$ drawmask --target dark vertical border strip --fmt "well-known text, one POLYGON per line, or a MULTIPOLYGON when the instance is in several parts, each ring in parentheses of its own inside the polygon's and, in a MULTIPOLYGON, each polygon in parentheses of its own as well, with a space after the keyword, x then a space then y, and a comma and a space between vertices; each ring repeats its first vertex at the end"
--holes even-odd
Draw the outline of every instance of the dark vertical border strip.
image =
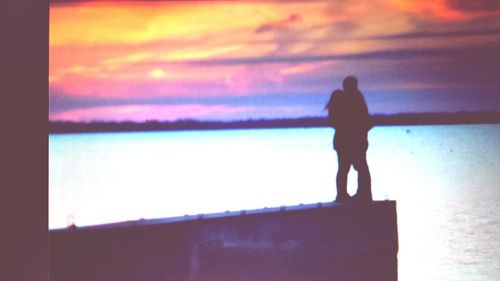
POLYGON ((0 237, 1 261, 0 280, 10 280, 41 281, 49 279, 48 261, 48 84, 49 0, 16 0, 16 1, 0 1, 0 93, 2 109, 0 113, 2 131, 0 149, 1 168, 0 173, 1 206, 0 237))

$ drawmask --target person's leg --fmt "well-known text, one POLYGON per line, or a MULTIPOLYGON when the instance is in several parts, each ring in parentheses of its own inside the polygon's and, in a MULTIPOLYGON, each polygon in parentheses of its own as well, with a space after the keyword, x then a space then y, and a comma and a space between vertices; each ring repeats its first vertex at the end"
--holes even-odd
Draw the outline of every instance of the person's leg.
POLYGON ((358 199, 365 201, 372 201, 371 182, 371 177, 366 157, 366 151, 361 151, 355 154, 353 161, 353 167, 357 170, 358 174, 358 188, 357 192, 355 196, 358 199))
POLYGON ((337 150, 338 166, 338 170, 336 179, 337 189, 337 194, 336 201, 340 202, 345 201, 350 198, 347 192, 347 182, 348 174, 352 162, 348 154, 344 151, 337 150))

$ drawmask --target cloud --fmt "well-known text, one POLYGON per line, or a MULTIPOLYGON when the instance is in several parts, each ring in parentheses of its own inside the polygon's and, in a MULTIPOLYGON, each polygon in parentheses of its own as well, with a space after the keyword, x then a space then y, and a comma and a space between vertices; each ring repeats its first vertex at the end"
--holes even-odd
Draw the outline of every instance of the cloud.
MULTIPOLYGON (((236 30, 253 26, 265 13, 255 14, 255 18, 249 16, 254 12, 248 4, 232 5, 231 10, 242 17, 234 17, 233 13, 228 13, 228 6, 217 2, 209 5, 194 2, 186 3, 153 1, 146 3, 124 1, 119 3, 107 2, 88 2, 69 5, 52 5, 51 10, 51 23, 58 23, 50 25, 50 46, 71 45, 77 44, 90 46, 101 45, 146 43, 161 39, 192 38, 202 34, 221 32, 220 28, 224 25, 224 31, 236 30)), ((256 3, 254 8, 258 9, 263 5, 256 3)))
POLYGON ((188 104, 174 105, 148 105, 133 104, 129 105, 103 105, 85 108, 80 108, 72 109, 60 112, 50 112, 49 121, 95 122, 108 122, 112 121, 119 122, 125 121, 138 122, 144 122, 149 120, 166 121, 173 121, 190 119, 193 120, 219 120, 223 121, 232 120, 264 119, 275 118, 296 118, 306 116, 316 116, 322 113, 320 108, 301 105, 279 105, 275 106, 263 105, 258 106, 240 105, 219 105, 188 104))
POLYGON ((473 29, 469 30, 461 30, 439 31, 425 31, 402 33, 398 34, 384 35, 379 35, 372 37, 367 38, 374 39, 386 39, 390 40, 401 39, 412 39, 431 38, 444 39, 454 37, 489 36, 500 36, 500 29, 473 29))
POLYGON ((472 1, 468 0, 446 0, 449 5, 449 6, 462 11, 470 11, 474 12, 483 11, 491 12, 496 11, 496 12, 500 11, 500 2, 497 0, 476 0, 472 1))
POLYGON ((157 97, 185 96, 196 97, 200 98, 223 94, 227 94, 230 87, 224 80, 210 79, 177 79, 173 80, 165 79, 154 79, 150 78, 144 79, 139 78, 126 80, 111 80, 95 78, 77 78, 65 81, 51 86, 51 88, 56 88, 60 89, 73 97, 80 97, 84 96, 100 98, 121 99, 128 99, 132 97, 142 97, 146 98, 157 97))
POLYGON ((433 48, 384 50, 380 51, 364 52, 349 54, 327 55, 312 55, 290 56, 253 57, 228 58, 199 60, 194 60, 189 62, 190 64, 203 65, 241 65, 264 64, 287 63, 293 64, 300 63, 320 62, 346 60, 369 60, 376 59, 380 60, 387 59, 402 59, 400 60, 423 58, 440 58, 444 57, 459 58, 465 56, 478 55, 484 57, 491 57, 496 58, 500 51, 496 45, 486 45, 482 46, 465 47, 447 48, 433 48))
POLYGON ((51 112, 49 118, 52 121, 67 121, 82 122, 105 121, 123 121, 144 122, 148 120, 173 121, 183 119, 201 119, 223 117, 229 115, 233 115, 252 110, 252 106, 241 106, 203 105, 196 104, 174 105, 139 105, 124 105, 102 106, 74 109, 56 113, 51 112))
POLYGON ((298 14, 292 14, 287 18, 283 20, 266 23, 259 26, 255 31, 255 33, 261 33, 283 28, 287 27, 301 20, 301 16, 298 14))
POLYGON ((404 0, 391 0, 391 2, 395 8, 399 9, 405 12, 410 13, 420 18, 424 18, 429 19, 434 21, 455 22, 464 20, 469 17, 462 11, 458 10, 453 7, 450 7, 446 1, 447 0, 422 1, 404 0))

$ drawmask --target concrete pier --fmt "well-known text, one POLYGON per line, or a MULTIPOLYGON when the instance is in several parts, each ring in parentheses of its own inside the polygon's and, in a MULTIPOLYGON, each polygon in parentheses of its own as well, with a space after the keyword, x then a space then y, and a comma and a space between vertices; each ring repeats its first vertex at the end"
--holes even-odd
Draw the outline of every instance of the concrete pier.
POLYGON ((390 281, 397 280, 397 260, 398 244, 396 203, 390 200, 365 204, 318 204, 206 215, 190 216, 160 220, 144 220, 119 224, 50 231, 50 272, 52 281, 110 281, 155 280, 194 281, 200 280, 221 281, 273 281, 277 280, 298 281, 343 280, 390 281))

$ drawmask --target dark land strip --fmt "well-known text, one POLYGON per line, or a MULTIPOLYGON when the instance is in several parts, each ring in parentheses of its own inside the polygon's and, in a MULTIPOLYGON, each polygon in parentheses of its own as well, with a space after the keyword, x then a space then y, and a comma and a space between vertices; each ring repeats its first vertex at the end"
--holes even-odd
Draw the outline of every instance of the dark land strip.
MULTIPOLYGON (((167 122, 149 121, 141 123, 133 122, 92 122, 88 123, 72 122, 49 122, 49 134, 70 133, 113 132, 167 131, 196 130, 250 129, 283 128, 308 128, 329 127, 326 117, 303 117, 305 118, 287 119, 268 119, 233 121, 209 121, 183 120, 171 122, 167 122)), ((374 126, 422 125, 440 125, 463 124, 500 124, 500 112, 479 113, 415 113, 391 115, 372 115, 371 118, 374 126)))

